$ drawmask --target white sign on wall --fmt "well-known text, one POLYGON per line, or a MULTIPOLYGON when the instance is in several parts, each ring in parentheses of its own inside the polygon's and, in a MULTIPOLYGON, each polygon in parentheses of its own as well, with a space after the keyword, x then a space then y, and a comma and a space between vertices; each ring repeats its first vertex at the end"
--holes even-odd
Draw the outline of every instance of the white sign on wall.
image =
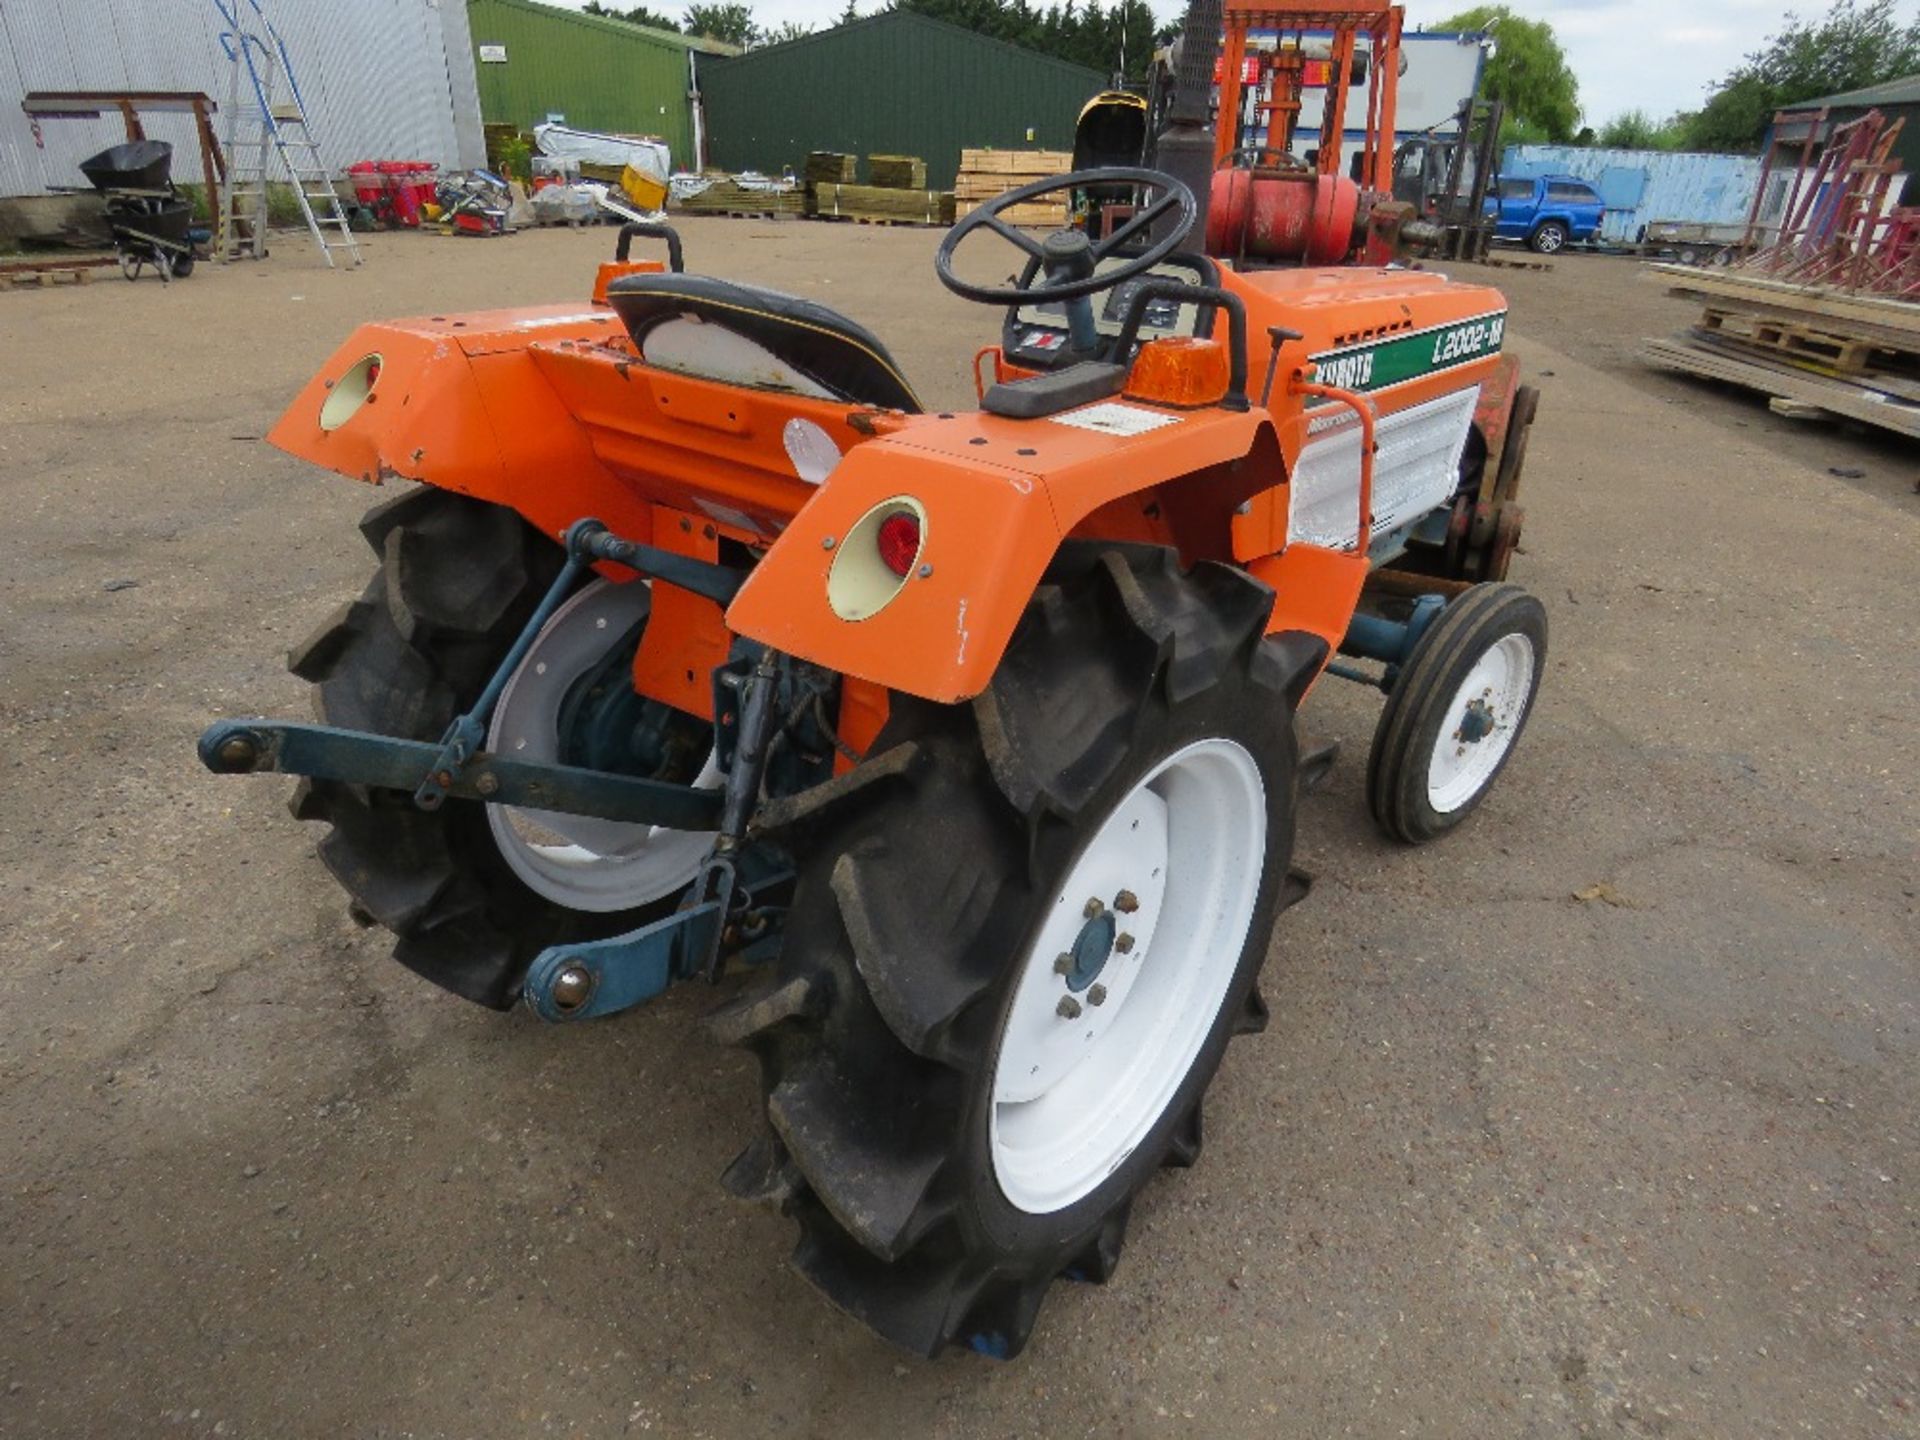
POLYGON ((481 63, 506 63, 508 58, 507 47, 503 44, 479 44, 478 49, 478 57, 481 63))

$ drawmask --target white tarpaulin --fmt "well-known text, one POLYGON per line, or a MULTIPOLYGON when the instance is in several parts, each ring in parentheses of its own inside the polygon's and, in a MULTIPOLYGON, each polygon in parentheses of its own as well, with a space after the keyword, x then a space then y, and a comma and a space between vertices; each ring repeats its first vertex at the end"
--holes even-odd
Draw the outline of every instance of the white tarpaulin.
POLYGON ((542 154, 592 164, 619 167, 631 165, 639 174, 664 186, 668 181, 672 166, 668 146, 662 141, 631 138, 580 130, 551 122, 536 125, 532 133, 542 154))

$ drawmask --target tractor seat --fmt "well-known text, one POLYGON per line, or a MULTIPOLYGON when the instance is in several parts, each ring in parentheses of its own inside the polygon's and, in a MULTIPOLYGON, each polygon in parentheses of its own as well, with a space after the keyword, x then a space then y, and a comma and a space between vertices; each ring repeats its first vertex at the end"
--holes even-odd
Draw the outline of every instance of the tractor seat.
POLYGON ((651 366, 724 383, 917 413, 924 409, 883 344, 865 328, 829 308, 807 300, 704 276, 678 272, 622 276, 608 287, 608 301, 621 318, 641 356, 651 366))

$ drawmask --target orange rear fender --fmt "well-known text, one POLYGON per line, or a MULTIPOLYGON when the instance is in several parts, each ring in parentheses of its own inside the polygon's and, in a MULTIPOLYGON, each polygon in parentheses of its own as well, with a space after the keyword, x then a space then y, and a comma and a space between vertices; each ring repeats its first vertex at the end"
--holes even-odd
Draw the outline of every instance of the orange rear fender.
POLYGON ((364 324, 321 366, 267 435, 268 442, 301 459, 370 484, 396 479, 418 481, 509 506, 557 537, 571 521, 591 512, 634 538, 647 539, 648 508, 639 498, 621 490, 532 358, 530 349, 541 341, 603 342, 625 332, 610 312, 572 304, 364 324), (378 359, 378 376, 352 404, 369 359, 378 359), (600 502, 592 511, 573 508, 584 496, 600 502))
POLYGON ((267 438, 281 450, 365 483, 415 480, 509 506, 556 539, 577 518, 597 517, 630 538, 649 541, 655 504, 706 516, 720 532, 750 545, 766 545, 814 493, 797 474, 782 437, 794 419, 814 423, 842 453, 899 422, 898 416, 866 414, 847 404, 733 387, 652 369, 636 362, 619 320, 608 310, 561 305, 370 324, 358 328, 295 398, 267 438), (365 362, 378 360, 378 377, 365 386, 365 362))
POLYGON ((742 635, 862 680, 950 704, 982 693, 1060 542, 1068 533, 1102 534, 1082 522, 1124 498, 1155 490, 1160 505, 1183 515, 1178 495, 1190 478, 1208 487, 1207 506, 1218 511, 1217 558, 1226 558, 1226 523, 1237 499, 1282 482, 1278 451, 1264 412, 1175 411, 1126 402, 1109 402, 1043 420, 1014 421, 983 414, 916 418, 849 453, 762 561, 728 610, 728 627, 742 635), (924 513, 922 546, 909 575, 886 606, 864 619, 843 619, 829 599, 829 581, 856 525, 876 507, 905 496, 924 513))

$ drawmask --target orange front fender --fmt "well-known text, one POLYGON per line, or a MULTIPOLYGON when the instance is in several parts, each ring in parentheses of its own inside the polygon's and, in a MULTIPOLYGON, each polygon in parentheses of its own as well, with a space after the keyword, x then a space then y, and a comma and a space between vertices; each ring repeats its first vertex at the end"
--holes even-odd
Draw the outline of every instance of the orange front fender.
POLYGON ((919 418, 848 453, 755 570, 727 613, 733 631, 847 675, 942 703, 963 701, 984 691, 1012 634, 1063 538, 1102 506, 1196 474, 1263 457, 1240 482, 1247 494, 1280 483, 1277 446, 1256 444, 1268 422, 1264 412, 1174 411, 1125 401, 1087 407, 1045 420, 1011 421, 980 413, 919 418), (843 539, 874 506, 903 495, 918 501, 926 516, 918 565, 892 601, 867 619, 844 621, 828 601, 828 580, 843 539))

